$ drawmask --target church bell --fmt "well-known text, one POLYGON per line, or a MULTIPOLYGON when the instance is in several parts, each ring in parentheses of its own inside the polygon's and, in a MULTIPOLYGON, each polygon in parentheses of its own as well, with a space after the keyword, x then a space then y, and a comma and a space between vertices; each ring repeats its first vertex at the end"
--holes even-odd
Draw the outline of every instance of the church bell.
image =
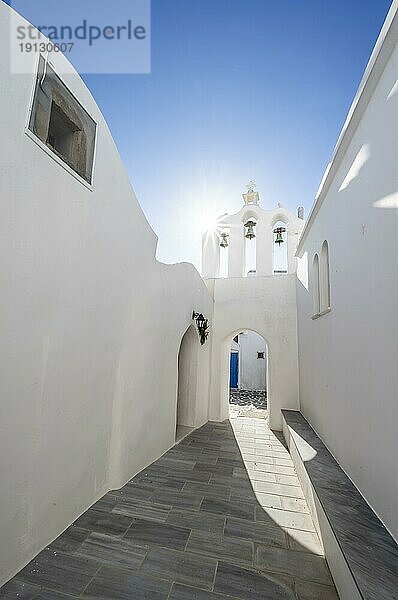
POLYGON ((282 234, 283 233, 287 230, 286 229, 282 227, 279 227, 275 229, 274 232, 276 235, 275 244, 277 244, 279 245, 284 242, 282 234))
POLYGON ((226 233, 221 233, 221 236, 220 247, 225 248, 229 247, 228 246, 228 234, 226 233))
POLYGON ((245 227, 247 230, 245 236, 247 239, 251 239, 255 238, 254 228, 256 224, 254 221, 249 220, 245 225, 245 227))

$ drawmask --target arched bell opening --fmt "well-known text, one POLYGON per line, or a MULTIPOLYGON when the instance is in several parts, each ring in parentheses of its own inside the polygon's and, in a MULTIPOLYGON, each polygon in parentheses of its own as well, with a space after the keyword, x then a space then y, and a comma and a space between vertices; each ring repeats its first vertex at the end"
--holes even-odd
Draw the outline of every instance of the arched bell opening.
POLYGON ((256 234, 257 220, 253 217, 248 217, 244 224, 244 244, 245 242, 244 251, 244 277, 255 275, 257 270, 257 249, 256 234))
POLYGON ((229 265, 229 246, 230 232, 228 228, 223 228, 219 234, 219 257, 220 255, 219 264, 219 277, 224 278, 228 277, 229 265))
POLYGON ((287 227, 284 221, 278 220, 273 226, 273 272, 274 275, 288 274, 288 242, 287 227))

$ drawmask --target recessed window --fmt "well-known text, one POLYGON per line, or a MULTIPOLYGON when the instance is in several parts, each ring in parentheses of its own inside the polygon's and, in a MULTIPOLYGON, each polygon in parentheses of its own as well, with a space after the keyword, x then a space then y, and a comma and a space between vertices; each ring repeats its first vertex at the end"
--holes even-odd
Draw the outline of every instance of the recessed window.
POLYGON ((313 310, 314 314, 311 318, 315 319, 330 312, 330 279, 329 256, 329 251, 328 242, 325 240, 322 245, 320 255, 314 254, 312 273, 313 310))
POLYGON ((314 315, 319 315, 320 311, 320 297, 319 274, 319 259, 318 254, 315 254, 313 261, 312 276, 312 280, 313 302, 313 309, 314 315))
POLYGON ((264 352, 257 352, 257 359, 264 359, 264 352))
POLYGON ((29 129, 56 155, 88 183, 92 183, 92 178, 96 132, 96 125, 94 121, 44 59, 40 56, 38 72, 32 109, 29 125, 29 129))
POLYGON ((320 258, 320 308, 321 312, 326 311, 330 308, 330 283, 329 260, 329 250, 328 243, 325 239, 322 246, 320 258))

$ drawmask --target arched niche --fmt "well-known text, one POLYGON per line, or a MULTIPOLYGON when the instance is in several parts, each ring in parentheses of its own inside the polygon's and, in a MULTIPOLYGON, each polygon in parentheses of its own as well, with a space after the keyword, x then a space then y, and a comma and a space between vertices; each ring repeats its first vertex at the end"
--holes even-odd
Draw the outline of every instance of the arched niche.
POLYGON ((179 441, 193 429, 195 425, 197 392, 198 362, 198 357, 199 341, 197 332, 194 326, 190 325, 184 334, 181 341, 178 356, 177 393, 176 420, 176 441, 179 441))
POLYGON ((248 216, 246 220, 243 227, 244 243, 244 268, 243 273, 245 277, 251 275, 256 274, 257 266, 257 219, 254 217, 250 217, 248 216), (248 230, 245 225, 250 222, 255 224, 253 225, 254 237, 251 239, 246 237, 248 230))
POLYGON ((320 288, 319 265, 319 259, 318 254, 315 254, 313 259, 312 270, 312 283, 313 305, 313 311, 314 315, 318 315, 320 312, 320 288))
POLYGON ((320 312, 327 311, 330 307, 330 277, 329 254, 329 246, 327 240, 325 240, 322 245, 320 256, 319 278, 319 282, 320 312))

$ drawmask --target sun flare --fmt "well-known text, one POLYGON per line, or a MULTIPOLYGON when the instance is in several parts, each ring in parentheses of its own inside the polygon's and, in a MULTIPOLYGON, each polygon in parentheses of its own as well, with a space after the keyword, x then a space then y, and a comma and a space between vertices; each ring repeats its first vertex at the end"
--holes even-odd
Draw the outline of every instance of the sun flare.
POLYGON ((202 233, 213 233, 217 232, 220 228, 220 225, 218 221, 219 220, 215 215, 211 214, 205 214, 201 220, 201 229, 202 233))

